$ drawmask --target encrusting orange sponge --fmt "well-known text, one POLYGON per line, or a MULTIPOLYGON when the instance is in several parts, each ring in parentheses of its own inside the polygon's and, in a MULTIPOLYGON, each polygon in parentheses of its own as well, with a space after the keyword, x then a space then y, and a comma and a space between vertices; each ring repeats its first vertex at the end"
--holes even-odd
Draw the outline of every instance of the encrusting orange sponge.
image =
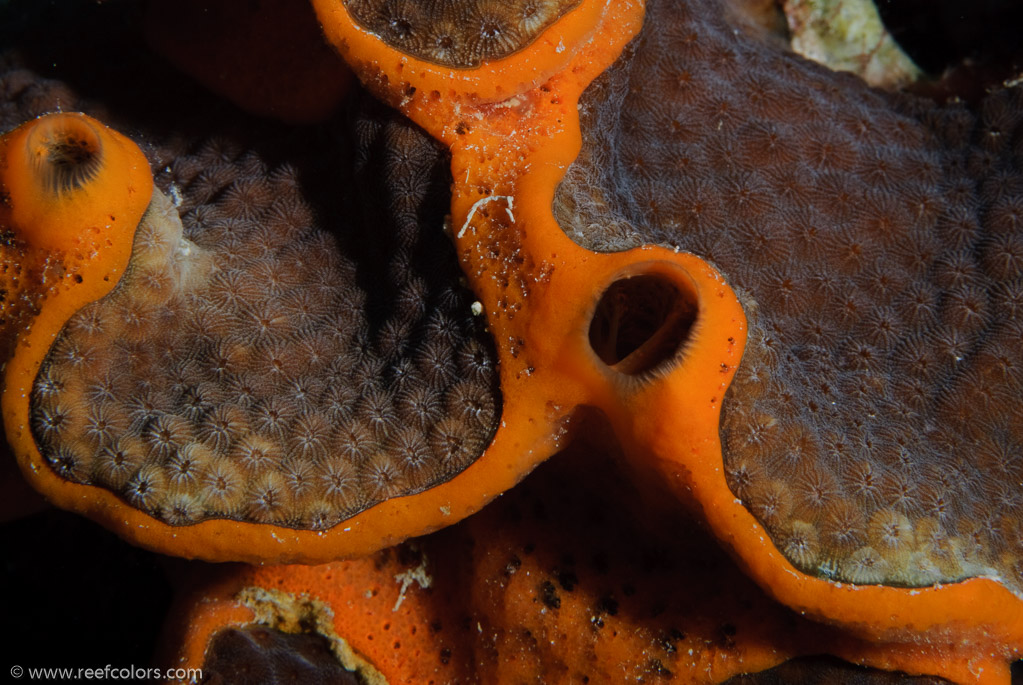
POLYGON ((203 566, 187 577, 168 626, 165 665, 204 672, 257 669, 259 650, 279 671, 287 667, 272 649, 280 639, 317 639, 368 683, 575 683, 666 682, 702 685, 725 682, 736 674, 767 669, 796 656, 828 653, 847 660, 893 670, 926 669, 927 659, 968 653, 970 648, 938 640, 925 646, 874 646, 832 626, 821 626, 767 598, 679 508, 635 487, 622 471, 611 435, 594 420, 566 450, 542 465, 521 484, 478 514, 446 529, 362 559, 311 566, 203 566), (224 648, 225 638, 242 632, 263 649, 239 652, 224 648))
MULTIPOLYGON (((714 270, 695 257, 654 249, 601 257, 575 247, 559 233, 536 232, 536 254, 561 254, 560 260, 517 265, 504 259, 518 238, 516 226, 500 244, 477 240, 476 248, 497 250, 502 270, 475 282, 480 302, 461 310, 466 317, 487 310, 492 334, 499 342, 500 400, 463 384, 446 391, 443 408, 472 424, 483 424, 484 453, 476 451, 477 433, 464 437, 458 426, 441 420, 423 441, 422 432, 394 431, 388 394, 414 376, 405 366, 391 377, 370 366, 357 388, 350 373, 326 385, 367 400, 353 403, 344 394, 327 399, 308 378, 298 390, 313 403, 308 421, 293 421, 282 401, 271 369, 289 367, 278 351, 293 348, 295 326, 332 323, 331 331, 343 336, 357 331, 330 311, 357 304, 353 298, 310 300, 310 291, 290 293, 292 274, 279 271, 287 254, 265 249, 269 261, 252 274, 259 285, 254 297, 219 297, 217 326, 207 316, 192 327, 203 336, 180 375, 158 382, 183 347, 158 340, 157 330, 173 329, 202 303, 165 311, 164 302, 132 302, 107 316, 74 318, 54 345, 41 371, 38 366, 30 397, 9 397, 19 457, 33 485, 56 503, 83 513, 145 547, 209 560, 320 561, 362 555, 464 518, 510 487, 555 451, 572 411, 581 404, 614 402, 612 385, 629 373, 608 372, 604 363, 624 365, 642 374, 675 357, 677 339, 698 307, 720 298, 724 305, 701 313, 707 330, 726 347, 693 345, 685 366, 712 369, 701 376, 712 388, 695 402, 722 395, 727 377, 718 370, 741 353, 741 311, 714 270), (634 277, 662 295, 668 322, 655 345, 620 344, 617 324, 590 331, 590 320, 606 285, 634 277), (294 295, 303 309, 290 318, 275 315, 277 303, 259 295, 264 289, 294 295), (429 481, 415 470, 433 456, 460 469, 429 481), (248 405, 228 408, 215 383, 242 381, 226 389, 248 405), (252 323, 256 334, 215 337, 240 321, 252 323), (98 393, 119 402, 107 407, 86 401, 98 393), (532 288, 534 309, 524 309, 521 289, 532 288), (82 345, 96 350, 88 365, 80 363, 82 345), (24 428, 23 416, 31 416, 31 439, 24 428), (591 345, 604 350, 605 362, 598 361, 591 345), (245 478, 269 462, 271 471, 245 478), (507 423, 496 428, 495 407, 507 423)), ((481 69, 509 69, 518 75, 508 88, 531 87, 571 61, 557 95, 535 87, 536 126, 528 130, 543 189, 529 202, 528 181, 522 184, 523 225, 550 223, 550 173, 558 168, 543 159, 545 131, 561 132, 578 94, 623 45, 589 45, 596 28, 623 21, 636 30, 638 13, 589 1, 556 21, 528 48, 481 69)), ((496 175, 484 164, 455 202, 460 246, 470 245, 486 216, 505 216, 500 184, 484 189, 512 169, 497 157, 496 175)), ((156 193, 134 251, 144 259, 101 306, 136 290, 134 280, 168 284, 171 275, 148 271, 167 252, 149 224, 177 213, 156 193)), ((442 349, 421 353, 414 364, 443 381, 460 355, 442 349)), ((217 268, 219 281, 253 249, 263 255, 266 235, 230 249, 217 268)), ((493 116, 498 133, 517 121, 519 112, 501 107, 493 116)), ((499 141, 477 124, 475 112, 465 140, 499 141)), ((563 166, 574 155, 572 137, 552 148, 563 166)), ((484 373, 493 367, 487 358, 469 353, 484 373)), ((712 399, 706 407, 715 426, 717 403, 712 399)))
MULTIPOLYGON (((554 190, 580 149, 578 99, 582 90, 616 58, 641 25, 643 5, 584 0, 526 45, 477 69, 455 70, 409 56, 350 20, 336 1, 316 6, 330 36, 368 84, 451 149, 452 193, 450 228, 461 265, 478 299, 471 311, 485 317, 497 349, 502 397, 500 425, 485 453, 451 479, 412 494, 393 497, 323 530, 238 522, 223 518, 196 523, 189 494, 174 492, 172 526, 127 508, 110 491, 84 497, 81 484, 63 481, 46 492, 148 546, 211 559, 316 560, 359 555, 408 536, 447 525, 474 512, 555 451, 578 407, 594 407, 607 417, 629 461, 697 513, 754 580, 787 605, 815 619, 843 626, 867 645, 856 660, 869 661, 877 645, 916 652, 941 640, 958 642, 971 652, 922 657, 914 669, 966 680, 982 671, 988 681, 1008 678, 1007 660, 1018 654, 1022 627, 1019 598, 985 577, 953 586, 912 589, 874 585, 853 586, 807 576, 781 556, 764 530, 726 485, 718 419, 746 343, 747 321, 738 297, 722 274, 696 255, 659 247, 641 247, 611 254, 597 254, 572 242, 550 213, 554 190)), ((76 466, 50 451, 45 465, 25 428, 27 385, 9 383, 4 401, 8 435, 20 454, 27 454, 29 477, 44 469, 51 480, 76 466)), ((211 448, 225 450, 244 420, 227 415, 205 428, 211 448)), ((267 510, 286 510, 288 495, 277 474, 262 481, 257 496, 267 510)), ((174 454, 176 425, 147 434, 157 448, 174 454)), ((140 471, 133 487, 144 506, 159 477, 140 471)), ((183 459, 177 450, 178 481, 195 480, 198 459, 183 459)), ((280 320, 256 311, 256 322, 272 333, 280 320)), ((458 407, 477 415, 492 410, 476 400, 458 407)), ((138 414, 146 419, 153 408, 144 396, 138 414)), ((309 476, 295 469, 293 481, 304 487, 309 476)), ((302 444, 313 454, 320 444, 308 438, 302 444)), ((420 449, 402 449, 418 461, 420 449)), ((243 345, 228 352, 248 353, 243 345)))
MULTIPOLYGON (((819 620, 842 625, 869 642, 911 645, 931 644, 940 635, 955 634, 976 656, 948 655, 914 668, 965 680, 976 676, 993 682, 1008 679, 1007 662, 1018 656, 1023 626, 1020 601, 1009 589, 987 578, 922 589, 840 583, 803 574, 780 555, 769 536, 726 485, 719 428, 720 410, 747 341, 747 319, 729 282, 695 254, 649 247, 596 255, 573 244, 551 214, 554 190, 580 149, 578 94, 620 53, 641 22, 643 6, 629 3, 583 2, 510 57, 472 69, 441 68, 403 50, 349 18, 339 3, 313 0, 327 34, 367 86, 451 148, 453 185, 451 228, 466 276, 483 304, 498 350, 505 401, 501 427, 482 462, 509 444, 518 446, 518 467, 549 447, 534 436, 553 430, 579 405, 596 406, 607 416, 629 460, 701 517, 756 581, 783 603, 819 620), (588 31, 569 31, 591 21, 588 31)), ((696 39, 694 35, 672 36, 677 41, 696 39)), ((667 164, 648 173, 676 169, 667 164)), ((597 226, 611 217, 597 215, 597 226)), ((671 124, 684 133, 685 122, 671 124)))
POLYGON ((0 356, 6 363, 2 404, 6 436, 16 454, 38 453, 28 427, 28 396, 42 360, 56 334, 75 311, 111 291, 123 273, 131 251, 133 235, 152 197, 153 185, 148 161, 133 142, 84 114, 61 113, 42 116, 0 137, 0 356))

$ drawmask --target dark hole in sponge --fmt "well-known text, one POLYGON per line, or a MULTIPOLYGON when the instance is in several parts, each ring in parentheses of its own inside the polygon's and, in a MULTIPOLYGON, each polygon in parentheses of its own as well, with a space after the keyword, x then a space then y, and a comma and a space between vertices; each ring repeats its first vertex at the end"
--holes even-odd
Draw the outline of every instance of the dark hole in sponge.
POLYGON ((616 280, 602 295, 590 324, 589 339, 592 348, 603 362, 622 373, 634 375, 649 371, 667 360, 673 359, 687 338, 699 312, 695 294, 662 274, 644 274, 616 280))
POLYGON ((44 187, 56 194, 75 190, 93 180, 99 172, 103 164, 102 145, 99 134, 83 121, 62 119, 56 122, 49 122, 39 130, 33 133, 29 141, 35 152, 35 159, 44 187))

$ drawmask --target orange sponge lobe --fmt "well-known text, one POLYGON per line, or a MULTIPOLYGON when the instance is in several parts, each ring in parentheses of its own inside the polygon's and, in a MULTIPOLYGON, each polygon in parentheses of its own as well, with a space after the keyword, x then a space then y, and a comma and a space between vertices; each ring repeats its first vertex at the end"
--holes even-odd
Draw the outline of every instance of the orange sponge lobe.
POLYGON ((83 304, 99 298, 115 285, 130 256, 134 232, 150 200, 153 186, 149 164, 136 144, 84 114, 58 113, 39 117, 0 137, 0 360, 11 357, 16 342, 43 311, 43 300, 52 300, 59 292, 74 289, 74 296, 46 305, 52 316, 64 320, 83 304))
POLYGON ((0 190, 3 200, 0 210, 0 225, 34 248, 62 254, 66 260, 91 259, 125 233, 130 236, 149 202, 152 184, 148 163, 136 145, 86 115, 74 113, 58 113, 41 117, 18 128, 4 137, 0 157, 0 190))

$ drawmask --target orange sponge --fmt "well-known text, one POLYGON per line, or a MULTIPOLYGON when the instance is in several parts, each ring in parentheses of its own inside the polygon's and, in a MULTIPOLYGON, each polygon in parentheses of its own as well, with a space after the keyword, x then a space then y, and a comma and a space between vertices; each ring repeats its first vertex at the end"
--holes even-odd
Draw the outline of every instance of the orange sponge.
POLYGON ((6 436, 17 456, 39 455, 28 429, 29 391, 42 360, 56 334, 74 312, 110 291, 123 273, 131 251, 134 234, 154 190, 148 161, 133 142, 84 114, 60 113, 37 118, 0 138, 0 324, 0 356, 6 363, 2 404, 6 436))
POLYGON ((59 113, 42 117, 11 132, 2 138, 0 180, 3 196, 0 219, 5 230, 34 249, 46 251, 67 261, 69 270, 77 270, 89 262, 100 266, 105 250, 115 249, 125 257, 130 247, 130 237, 151 197, 152 183, 148 163, 137 146, 121 135, 84 114, 59 113))

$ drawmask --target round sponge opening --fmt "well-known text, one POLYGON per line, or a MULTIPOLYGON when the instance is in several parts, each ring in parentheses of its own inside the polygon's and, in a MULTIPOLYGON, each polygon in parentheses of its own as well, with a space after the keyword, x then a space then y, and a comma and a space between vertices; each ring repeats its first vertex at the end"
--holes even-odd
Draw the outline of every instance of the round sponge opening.
POLYGON ((688 339, 699 312, 698 299, 694 290, 663 273, 645 273, 618 278, 601 295, 589 327, 589 341, 593 350, 604 363, 620 373, 636 375, 650 371, 675 358, 688 339))
POLYGON ((103 165, 103 146, 100 134, 83 117, 67 116, 41 118, 26 139, 27 156, 43 188, 47 191, 58 195, 78 189, 95 179, 103 165))

